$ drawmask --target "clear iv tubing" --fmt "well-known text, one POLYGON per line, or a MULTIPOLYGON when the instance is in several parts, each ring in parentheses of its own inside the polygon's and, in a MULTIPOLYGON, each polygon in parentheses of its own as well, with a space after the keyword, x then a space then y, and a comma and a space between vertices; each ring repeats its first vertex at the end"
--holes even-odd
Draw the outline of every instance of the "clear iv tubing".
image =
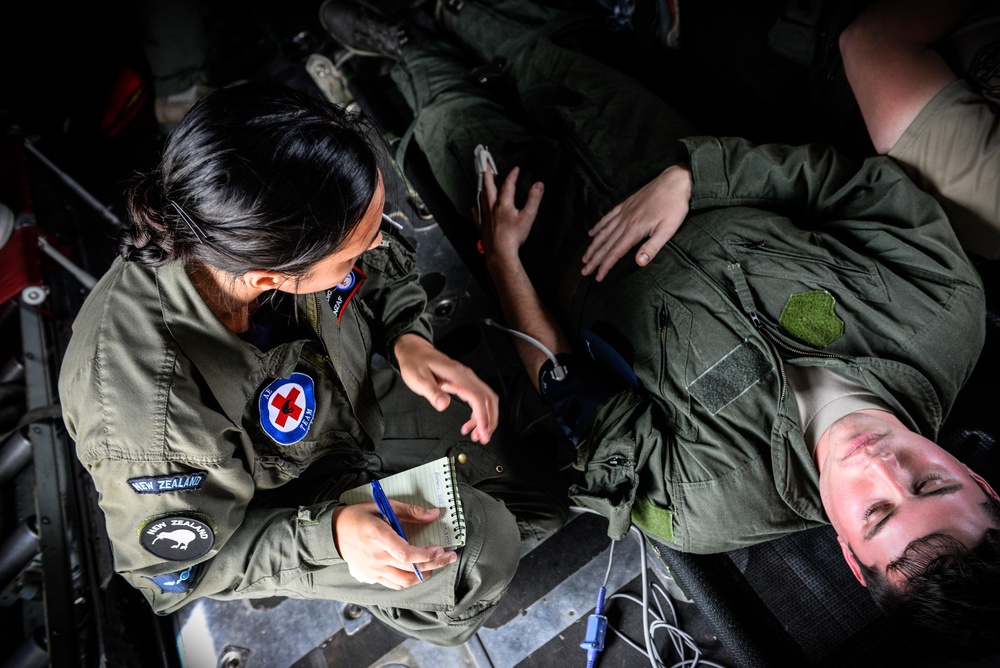
MULTIPOLYGON (((552 363, 555 371, 561 369, 554 354, 546 346, 536 339, 522 332, 508 328, 496 322, 490 318, 486 318, 484 321, 485 324, 497 328, 526 341, 534 345, 544 352, 547 357, 552 363)), ((560 377, 555 377, 556 380, 561 380, 565 376, 560 377)))

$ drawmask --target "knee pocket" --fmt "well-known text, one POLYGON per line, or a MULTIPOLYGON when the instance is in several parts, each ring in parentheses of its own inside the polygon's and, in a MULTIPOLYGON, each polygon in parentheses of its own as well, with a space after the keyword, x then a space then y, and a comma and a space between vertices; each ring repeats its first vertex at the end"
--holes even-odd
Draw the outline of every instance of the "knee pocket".
POLYGON ((520 553, 520 533, 515 519, 502 502, 467 485, 460 485, 463 506, 466 516, 467 538, 457 563, 460 570, 455 585, 455 606, 449 616, 459 619, 474 615, 485 606, 495 606, 505 592, 517 569, 520 553))

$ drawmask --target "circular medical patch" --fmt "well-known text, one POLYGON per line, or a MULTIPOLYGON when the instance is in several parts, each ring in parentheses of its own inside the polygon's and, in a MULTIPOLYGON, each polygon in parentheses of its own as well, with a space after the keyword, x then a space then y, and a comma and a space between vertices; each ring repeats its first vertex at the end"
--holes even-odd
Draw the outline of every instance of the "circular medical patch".
POLYGON ((171 561, 187 561, 199 558, 207 554, 214 544, 214 532, 207 524, 191 517, 183 516, 169 516, 155 519, 147 523, 140 532, 140 542, 144 549, 157 556, 171 561))
POLYGON ((335 289, 342 292, 351 290, 357 281, 357 277, 354 269, 337 285, 335 289))
POLYGON ((261 393, 259 401, 260 422, 263 429, 274 441, 281 445, 290 445, 303 439, 307 433, 315 412, 316 405, 313 380, 306 374, 295 372, 288 378, 279 378, 269 384, 261 393))

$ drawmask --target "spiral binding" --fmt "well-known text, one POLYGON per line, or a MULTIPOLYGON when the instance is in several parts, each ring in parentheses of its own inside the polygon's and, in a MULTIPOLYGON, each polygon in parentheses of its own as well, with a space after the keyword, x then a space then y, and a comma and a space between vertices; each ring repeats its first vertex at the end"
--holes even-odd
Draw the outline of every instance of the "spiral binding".
POLYGON ((465 525, 464 510, 460 502, 457 484, 457 474, 455 466, 455 457, 448 457, 448 463, 449 469, 446 486, 446 491, 449 495, 451 499, 451 504, 449 507, 449 512, 454 519, 452 522, 455 541, 458 545, 464 545, 465 541, 465 525))

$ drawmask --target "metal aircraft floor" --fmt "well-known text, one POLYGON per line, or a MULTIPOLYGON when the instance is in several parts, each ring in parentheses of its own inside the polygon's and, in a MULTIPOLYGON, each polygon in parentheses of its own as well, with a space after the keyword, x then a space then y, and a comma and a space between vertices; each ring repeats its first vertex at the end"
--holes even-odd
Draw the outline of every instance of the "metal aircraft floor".
MULTIPOLYGON (((605 647, 596 660, 597 668, 648 666, 646 630, 665 666, 696 658, 724 666, 734 665, 706 619, 673 581, 653 548, 632 535, 611 547, 604 518, 578 509, 563 529, 543 542, 523 545, 519 570, 502 605, 473 639, 458 648, 442 648, 409 639, 375 620, 365 611, 333 601, 278 599, 224 602, 202 600, 149 627, 158 630, 148 634, 125 632, 110 625, 92 632, 98 638, 78 639, 83 650, 79 665, 139 665, 105 659, 132 652, 145 658, 140 664, 179 668, 555 668, 587 665, 587 652, 580 647, 601 586, 607 584, 605 612, 610 624, 605 647), (121 642, 132 644, 127 651, 111 651, 121 642)), ((23 123, 45 153, 86 198, 50 198, 66 210, 90 207, 97 218, 124 220, 123 183, 133 172, 153 166, 162 141, 149 100, 122 132, 110 138, 96 130, 110 80, 123 68, 142 62, 130 1, 56 9, 37 3, 17 3, 3 11, 19 29, 15 56, 4 61, 23 64, 1 88, 18 94, 0 106, 0 118, 23 123), (77 71, 60 86, 52 85, 61 73, 47 70, 51 58, 77 71)), ((455 225, 447 216, 422 215, 422 205, 442 215, 446 209, 417 166, 393 181, 394 216, 415 244, 440 347, 502 385, 502 396, 514 418, 530 424, 544 410, 527 394, 507 335, 482 326, 483 317, 495 317, 494 304, 474 252, 474 230, 455 225)), ((386 86, 384 62, 349 56, 321 30, 317 15, 319 0, 297 3, 213 1, 212 66, 218 83, 261 77, 316 90, 316 64, 332 63, 349 74, 351 98, 394 136, 402 132, 401 116, 386 86)), ((72 244, 86 269, 96 274, 109 260, 113 241, 107 229, 76 223, 72 244)), ((5 622, 22 623, 26 645, 40 636, 41 607, 25 602, 21 619, 12 619, 19 608, 4 597, 5 622)), ((69 595, 62 611, 53 607, 55 589, 46 581, 49 624, 55 612, 69 625, 74 621, 69 595)), ((32 507, 36 488, 28 481, 18 485, 19 502, 32 507)), ((149 612, 129 603, 118 613, 124 623, 149 612)), ((49 630, 50 652, 65 652, 65 641, 49 630)), ((84 561, 107 569, 111 559, 105 552, 84 561)), ((9 665, 37 665, 5 653, 9 665)), ((115 590, 114 575, 98 584, 115 590)), ((38 314, 22 309, 29 325, 38 314)), ((89 621, 76 614, 79 629, 89 621)))

